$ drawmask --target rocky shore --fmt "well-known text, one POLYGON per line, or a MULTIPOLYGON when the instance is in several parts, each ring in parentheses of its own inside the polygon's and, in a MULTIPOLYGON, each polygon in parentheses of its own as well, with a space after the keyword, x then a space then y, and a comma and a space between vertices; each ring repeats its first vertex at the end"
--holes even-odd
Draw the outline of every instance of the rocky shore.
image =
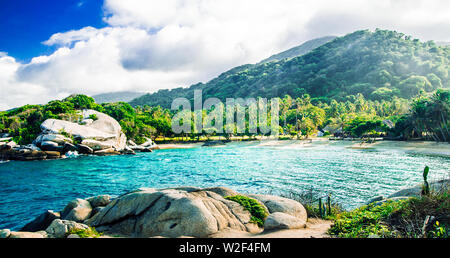
POLYGON ((158 146, 149 139, 144 144, 138 145, 132 141, 127 139, 121 128, 120 124, 113 118, 103 113, 93 110, 82 110, 80 113, 81 119, 77 122, 73 122, 54 119, 47 119, 40 126, 41 132, 32 143, 25 145, 18 145, 7 134, 0 138, 0 160, 23 160, 21 161, 52 159, 64 158, 73 155, 108 155, 135 154, 135 152, 150 152, 158 146))
MULTIPOLYGON (((245 195, 223 187, 204 188, 190 187, 178 187, 161 189, 147 188, 140 188, 114 198, 108 195, 101 195, 83 199, 76 199, 71 201, 59 212, 48 210, 43 213, 27 224, 19 231, 11 231, 7 229, 0 230, 0 238, 76 238, 80 236, 75 232, 94 230, 100 232, 103 237, 130 237, 134 238, 161 237, 197 237, 201 238, 248 237, 328 237, 327 232, 333 222, 308 217, 307 211, 302 204, 294 200, 272 195, 249 194, 245 195), (244 203, 255 202, 250 206, 260 208, 260 214, 264 214, 263 225, 259 224, 254 220, 255 212, 244 203), (238 202, 229 197, 238 197, 245 202, 238 202)), ((386 198, 381 196, 374 198, 368 202, 379 205, 389 200, 398 200, 420 195, 420 186, 399 191, 386 198)), ((449 188, 450 180, 442 180, 430 184, 434 190, 449 188)))
POLYGON ((78 237, 72 234, 75 230, 87 230, 92 227, 107 236, 136 237, 220 237, 226 232, 238 232, 252 234, 290 229, 304 229, 307 224, 307 214, 303 205, 296 201, 290 199, 269 195, 249 195, 245 197, 256 201, 266 212, 264 226, 258 226, 253 220, 253 214, 241 204, 228 199, 228 196, 244 196, 230 189, 220 187, 210 188, 180 187, 163 189, 141 188, 130 192, 116 198, 112 198, 108 195, 103 195, 82 199, 76 199, 68 203, 62 211, 56 212, 48 210, 23 227, 20 231, 12 232, 6 229, 0 231, 0 237, 21 238, 55 238, 78 237))

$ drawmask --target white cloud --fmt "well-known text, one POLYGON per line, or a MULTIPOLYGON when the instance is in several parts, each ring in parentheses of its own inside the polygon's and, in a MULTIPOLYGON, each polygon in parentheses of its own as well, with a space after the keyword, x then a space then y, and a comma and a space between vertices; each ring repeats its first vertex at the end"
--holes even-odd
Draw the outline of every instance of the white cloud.
POLYGON ((143 0, 104 0, 106 28, 99 29, 88 27, 52 35, 44 44, 58 47, 52 55, 35 57, 29 63, 21 64, 5 53, 0 52, 0 110, 30 103, 42 103, 74 93, 92 94, 128 90, 150 92, 163 88, 173 88, 211 79, 221 72, 238 65, 255 62, 312 38, 327 35, 342 35, 358 29, 373 29, 377 27, 397 30, 425 40, 450 41, 450 35, 442 32, 450 31, 450 1, 433 1, 417 0, 409 1, 387 0, 375 1, 345 0, 337 1, 315 0, 302 1, 294 0, 143 0))

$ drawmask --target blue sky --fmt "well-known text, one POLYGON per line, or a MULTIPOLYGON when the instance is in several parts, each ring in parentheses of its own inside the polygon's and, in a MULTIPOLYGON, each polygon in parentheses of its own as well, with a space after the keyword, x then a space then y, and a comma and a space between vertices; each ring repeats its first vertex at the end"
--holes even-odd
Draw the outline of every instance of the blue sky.
POLYGON ((5 52, 21 61, 28 61, 30 58, 44 54, 51 54, 55 49, 54 47, 45 45, 40 43, 46 40, 55 33, 79 29, 87 26, 91 26, 97 28, 105 27, 106 23, 102 21, 103 15, 102 6, 104 1, 98 0, 14 0, 0 0, 0 51, 5 52))

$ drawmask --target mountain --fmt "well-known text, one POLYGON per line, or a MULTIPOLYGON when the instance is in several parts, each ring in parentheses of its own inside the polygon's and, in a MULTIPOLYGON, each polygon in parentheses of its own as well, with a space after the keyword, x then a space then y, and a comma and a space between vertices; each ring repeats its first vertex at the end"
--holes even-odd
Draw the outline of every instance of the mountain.
POLYGON ((306 54, 316 48, 336 38, 336 36, 328 36, 319 38, 311 40, 310 40, 298 46, 289 49, 280 53, 273 55, 266 59, 265 59, 258 63, 260 64, 275 61, 279 61, 285 59, 291 58, 299 56, 306 54))
POLYGON ((178 97, 185 97, 192 100, 194 89, 203 89, 203 98, 216 97, 222 100, 226 98, 249 97, 281 97, 287 94, 295 98, 307 93, 315 100, 328 101, 332 99, 344 101, 359 93, 363 94, 367 99, 374 100, 391 99, 395 96, 408 99, 414 97, 422 91, 430 92, 438 88, 450 88, 450 48, 436 45, 432 40, 424 43, 398 32, 378 29, 373 32, 368 30, 362 30, 337 38, 314 49, 305 55, 271 62, 240 66, 223 73, 207 83, 199 83, 187 88, 178 88, 170 90, 161 90, 152 94, 147 94, 131 101, 132 106, 143 105, 170 107, 172 100, 178 97))
POLYGON ((124 102, 128 102, 134 99, 143 95, 145 93, 126 91, 122 91, 124 92, 119 92, 105 93, 92 96, 98 104, 105 103, 117 102, 121 101, 124 102))

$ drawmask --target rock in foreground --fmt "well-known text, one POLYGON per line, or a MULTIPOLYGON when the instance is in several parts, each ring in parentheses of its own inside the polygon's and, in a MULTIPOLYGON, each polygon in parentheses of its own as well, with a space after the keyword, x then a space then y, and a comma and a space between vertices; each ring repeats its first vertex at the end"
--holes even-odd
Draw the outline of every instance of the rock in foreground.
MULTIPOLYGON (((254 234, 267 230, 292 229, 302 228, 306 225, 307 216, 304 207, 296 201, 271 195, 254 195, 253 199, 257 200, 264 209, 269 212, 264 229, 253 222, 251 212, 237 202, 223 198, 232 195, 242 195, 232 190, 221 187, 203 189, 194 187, 180 187, 163 189, 143 188, 133 191, 111 200, 110 196, 104 195, 71 201, 60 213, 62 220, 57 216, 48 216, 48 212, 34 220, 34 227, 27 227, 42 231, 28 236, 38 237, 38 233, 46 237, 59 238, 70 236, 72 229, 83 230, 93 226, 100 232, 110 235, 118 235, 128 237, 179 237, 183 236, 200 237, 208 237, 229 230, 254 234), (40 225, 47 225, 51 224, 43 231, 40 225), (50 223, 49 218, 54 218, 50 223)), ((28 232, 21 232, 17 234, 11 231, 10 236, 26 236, 28 232)))

